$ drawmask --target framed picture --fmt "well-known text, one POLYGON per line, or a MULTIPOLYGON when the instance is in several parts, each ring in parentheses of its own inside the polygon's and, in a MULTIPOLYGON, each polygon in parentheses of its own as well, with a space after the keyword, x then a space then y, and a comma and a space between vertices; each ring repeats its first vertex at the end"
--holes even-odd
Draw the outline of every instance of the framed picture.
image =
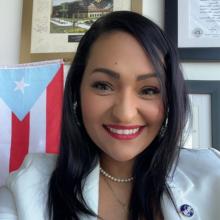
POLYGON ((190 95, 196 96, 192 103, 193 120, 192 127, 193 127, 192 132, 193 134, 193 129, 197 129, 198 142, 201 142, 199 146, 207 147, 203 145, 208 141, 200 141, 206 137, 209 139, 209 133, 210 135, 210 146, 220 150, 220 137, 219 133, 220 129, 220 81, 204 81, 190 80, 186 80, 187 84, 190 95))
POLYGON ((23 0, 23 12, 22 25, 21 44, 20 63, 62 58, 67 63, 71 61, 77 48, 79 40, 95 20, 103 15, 112 11, 123 10, 130 10, 138 12, 141 12, 142 4, 142 0, 100 0, 92 1, 60 0, 23 0))
POLYGON ((220 60, 220 1, 206 0, 165 0, 165 30, 166 32, 177 46, 179 50, 180 58, 187 61, 216 61, 220 60))

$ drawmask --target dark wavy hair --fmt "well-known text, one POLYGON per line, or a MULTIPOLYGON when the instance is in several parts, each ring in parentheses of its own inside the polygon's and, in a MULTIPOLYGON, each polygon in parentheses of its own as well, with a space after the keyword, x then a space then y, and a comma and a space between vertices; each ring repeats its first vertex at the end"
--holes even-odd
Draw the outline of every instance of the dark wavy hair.
POLYGON ((99 149, 93 142, 88 135, 83 125, 80 104, 80 86, 91 48, 95 41, 104 33, 108 33, 114 31, 122 31, 130 34, 137 40, 146 52, 152 63, 156 71, 161 84, 163 100, 166 112, 165 119, 162 128, 163 132, 159 134, 145 150, 141 154, 137 156, 133 169, 134 181, 130 200, 129 219, 132 220, 141 218, 148 219, 155 219, 157 215, 163 216, 160 200, 164 192, 169 192, 166 183, 166 179, 171 170, 171 168, 177 164, 180 148, 182 141, 183 130, 185 126, 189 111, 188 97, 176 50, 164 33, 155 23, 138 13, 126 11, 116 11, 108 14, 98 19, 85 34, 81 40, 67 76, 65 86, 62 119, 61 133, 60 152, 57 161, 56 167, 50 179, 48 200, 49 218, 53 220, 79 220, 79 214, 97 216, 87 205, 82 194, 85 179, 98 163, 99 157, 99 149), (79 104, 75 115, 73 106, 76 101, 79 104), (81 126, 76 125, 79 122, 81 126))

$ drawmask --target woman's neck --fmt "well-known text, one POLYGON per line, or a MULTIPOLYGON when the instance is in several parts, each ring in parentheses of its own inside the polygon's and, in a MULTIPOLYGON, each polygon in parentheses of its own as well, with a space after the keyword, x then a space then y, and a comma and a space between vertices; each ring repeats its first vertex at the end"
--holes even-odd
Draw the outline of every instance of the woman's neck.
POLYGON ((116 161, 109 157, 104 154, 101 154, 100 161, 100 166, 108 173, 112 176, 114 177, 123 178, 127 178, 132 176, 133 174, 133 168, 134 160, 127 161, 123 162, 119 161, 116 161))

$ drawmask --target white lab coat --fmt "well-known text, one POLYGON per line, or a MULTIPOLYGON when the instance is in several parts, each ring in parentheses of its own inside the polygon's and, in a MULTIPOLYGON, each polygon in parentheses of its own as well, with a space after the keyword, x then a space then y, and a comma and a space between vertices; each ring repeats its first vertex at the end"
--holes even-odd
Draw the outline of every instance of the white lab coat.
MULTIPOLYGON (((161 201, 163 213, 165 220, 220 220, 220 154, 216 149, 208 148, 191 150, 187 149, 181 149, 179 162, 173 176, 171 174, 167 179, 167 183, 174 201, 176 209, 175 208, 165 192, 161 201), (188 217, 182 213, 180 207, 185 204, 194 210, 193 216, 188 217)), ((56 160, 56 156, 45 154, 29 154, 26 158, 21 168, 9 176, 6 186, 0 189, 0 220, 47 220, 47 215, 46 203, 47 199, 48 182, 55 165, 56 160)), ((99 186, 99 165, 97 165, 87 178, 83 192, 86 202, 96 214, 98 210, 99 186)), ((81 216, 80 220, 97 220, 93 217, 81 216)))

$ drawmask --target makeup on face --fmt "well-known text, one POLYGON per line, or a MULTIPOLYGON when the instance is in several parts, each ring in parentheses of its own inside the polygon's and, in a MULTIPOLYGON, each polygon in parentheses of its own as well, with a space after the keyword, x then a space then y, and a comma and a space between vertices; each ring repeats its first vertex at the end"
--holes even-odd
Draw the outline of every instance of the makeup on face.
POLYGON ((94 143, 100 148, 104 155, 114 161, 119 161, 123 162, 133 160, 139 154, 146 149, 157 135, 163 122, 164 116, 163 102, 161 97, 160 88, 160 83, 154 68, 150 60, 137 40, 130 35, 119 31, 102 36, 93 44, 84 74, 81 86, 81 105, 83 122, 87 132, 94 143))

